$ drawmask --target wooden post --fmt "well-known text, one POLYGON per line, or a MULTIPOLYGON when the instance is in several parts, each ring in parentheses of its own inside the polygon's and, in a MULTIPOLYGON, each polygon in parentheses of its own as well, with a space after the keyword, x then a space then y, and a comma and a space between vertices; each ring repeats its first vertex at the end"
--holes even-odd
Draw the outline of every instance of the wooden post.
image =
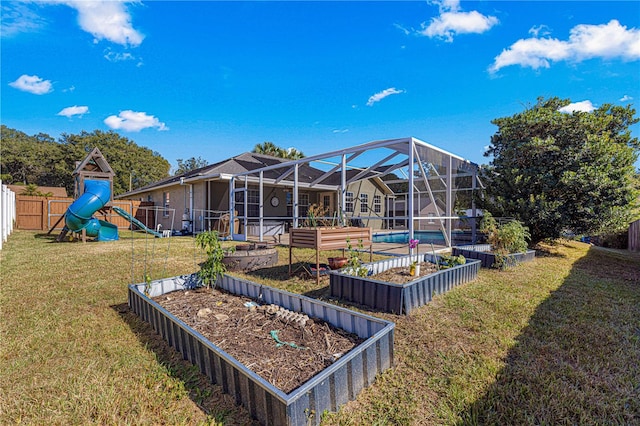
POLYGON ((318 286, 320 283, 320 271, 319 254, 319 250, 320 249, 316 248, 316 281, 318 286))

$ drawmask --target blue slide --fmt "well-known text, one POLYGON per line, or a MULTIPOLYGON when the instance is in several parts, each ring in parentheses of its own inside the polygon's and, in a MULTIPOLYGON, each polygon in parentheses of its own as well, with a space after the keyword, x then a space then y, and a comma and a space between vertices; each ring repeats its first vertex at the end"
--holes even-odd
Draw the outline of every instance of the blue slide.
POLYGON ((110 182, 106 180, 84 180, 85 191, 83 195, 70 205, 65 215, 65 224, 68 229, 74 232, 79 232, 84 229, 87 236, 96 238, 97 241, 114 241, 119 239, 117 226, 108 222, 94 218, 93 214, 102 208, 109 202, 111 193, 110 182))

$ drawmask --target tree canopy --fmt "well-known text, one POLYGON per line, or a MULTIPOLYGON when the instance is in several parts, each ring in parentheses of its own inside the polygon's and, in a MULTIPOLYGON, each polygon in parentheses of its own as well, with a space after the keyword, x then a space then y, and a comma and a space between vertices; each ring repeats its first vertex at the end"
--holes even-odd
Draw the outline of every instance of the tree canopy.
POLYGON ((58 141, 45 134, 30 136, 20 131, 1 125, 2 142, 0 166, 3 179, 9 183, 20 182, 26 185, 31 184, 42 186, 66 187, 67 193, 72 194, 74 186, 72 174, 78 161, 82 161, 94 147, 98 147, 115 173, 114 184, 114 195, 122 194, 130 189, 138 188, 169 176, 170 163, 159 154, 145 147, 139 146, 134 142, 112 131, 106 132, 96 130, 90 133, 84 131, 79 134, 62 134, 58 141))
POLYGON ((303 158, 306 156, 300 151, 295 148, 282 148, 278 146, 271 142, 264 142, 264 143, 255 145, 255 146, 252 152, 256 153, 265 154, 286 159, 294 160, 303 158))
POLYGON ((180 175, 196 169, 204 167, 208 165, 208 161, 204 159, 198 156, 199 157, 192 157, 186 160, 181 159, 177 159, 177 168, 174 175, 180 175))
POLYGON ((483 206, 498 216, 514 217, 529 226, 533 242, 561 236, 564 231, 571 231, 577 234, 591 234, 622 229, 631 219, 639 196, 638 177, 634 164, 640 151, 640 143, 637 138, 632 138, 628 127, 638 122, 634 109, 606 104, 591 112, 563 113, 559 109, 570 104, 570 100, 539 98, 536 105, 510 117, 499 118, 492 121, 500 129, 491 137, 491 144, 485 155, 494 157, 483 173, 488 193, 483 206))

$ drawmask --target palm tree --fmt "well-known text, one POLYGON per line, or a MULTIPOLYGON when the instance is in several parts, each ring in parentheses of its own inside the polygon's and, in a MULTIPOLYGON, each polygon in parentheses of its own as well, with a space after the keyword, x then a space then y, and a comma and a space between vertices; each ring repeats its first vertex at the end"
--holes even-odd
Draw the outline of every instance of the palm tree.
POLYGON ((269 155, 286 159, 299 159, 304 157, 304 154, 300 151, 294 148, 290 148, 286 149, 279 147, 271 142, 264 142, 264 143, 255 145, 255 146, 252 152, 257 153, 269 155))
POLYGON ((300 151, 299 151, 295 148, 289 148, 285 150, 285 154, 282 158, 292 159, 294 159, 292 160, 304 158, 306 156, 300 151))

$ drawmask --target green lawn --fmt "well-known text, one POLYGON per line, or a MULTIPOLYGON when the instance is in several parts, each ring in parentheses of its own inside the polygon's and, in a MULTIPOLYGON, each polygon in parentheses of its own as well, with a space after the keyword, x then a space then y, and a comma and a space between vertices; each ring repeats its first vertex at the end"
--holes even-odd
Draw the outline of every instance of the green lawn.
MULTIPOLYGON (((451 291, 405 317, 374 313, 395 322, 395 367, 378 377, 376 383, 338 413, 325 414, 324 425, 492 424, 640 424, 640 254, 596 248, 573 242, 562 242, 546 249, 535 261, 504 272, 482 270, 478 279, 451 291)), ((125 239, 109 243, 56 243, 33 232, 15 231, 0 253, 1 267, 0 304, 1 319, 0 424, 252 424, 248 414, 186 362, 131 313, 126 306, 128 284, 133 280, 140 283, 147 272, 154 278, 194 272, 202 258, 190 238, 153 239, 147 238, 125 239)), ((287 277, 288 249, 281 248, 279 267, 248 275, 251 280, 324 299, 328 292, 326 278, 317 286, 315 280, 287 277)))

